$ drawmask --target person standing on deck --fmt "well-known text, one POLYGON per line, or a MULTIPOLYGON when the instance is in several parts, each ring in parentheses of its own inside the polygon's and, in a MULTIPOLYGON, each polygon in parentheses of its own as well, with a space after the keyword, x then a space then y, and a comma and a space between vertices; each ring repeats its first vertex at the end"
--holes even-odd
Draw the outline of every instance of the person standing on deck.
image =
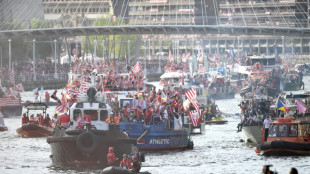
POLYGON ((264 121, 265 130, 265 134, 264 141, 267 141, 267 139, 269 131, 270 123, 271 121, 269 116, 268 115, 264 121))
POLYGON ((50 97, 48 92, 46 90, 45 95, 45 101, 48 102, 50 101, 50 97))
POLYGON ((114 148, 113 147, 109 147, 109 151, 107 155, 107 159, 109 167, 110 166, 114 166, 116 161, 119 159, 117 158, 116 157, 114 153, 114 148))

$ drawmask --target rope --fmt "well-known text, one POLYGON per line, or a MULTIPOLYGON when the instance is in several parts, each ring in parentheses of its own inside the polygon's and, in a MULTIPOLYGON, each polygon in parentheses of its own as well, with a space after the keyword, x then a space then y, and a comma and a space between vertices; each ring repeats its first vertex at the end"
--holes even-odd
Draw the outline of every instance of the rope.
POLYGON ((150 130, 146 129, 145 132, 136 140, 138 141, 150 130))

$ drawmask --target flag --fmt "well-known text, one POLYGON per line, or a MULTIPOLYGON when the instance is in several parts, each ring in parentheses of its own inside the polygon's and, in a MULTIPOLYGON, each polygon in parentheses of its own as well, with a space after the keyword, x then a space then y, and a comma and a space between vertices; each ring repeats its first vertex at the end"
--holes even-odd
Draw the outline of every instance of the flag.
POLYGON ((41 93, 43 96, 44 91, 43 86, 41 86, 41 93))
POLYGON ((199 110, 190 111, 190 116, 192 123, 193 126, 196 127, 201 123, 202 111, 201 109, 199 110))
POLYGON ((141 66, 140 62, 138 61, 134 67, 132 69, 132 73, 135 74, 141 72, 142 69, 141 66))
POLYGON ((281 100, 278 100, 277 103, 277 109, 280 110, 281 110, 287 113, 291 110, 286 106, 285 105, 281 100))
POLYGON ((60 99, 56 96, 57 91, 55 90, 51 96, 51 98, 58 102, 60 105, 61 103, 60 99))
POLYGON ((296 99, 297 106, 297 110, 304 114, 305 114, 307 109, 303 104, 301 101, 297 100, 296 99))
POLYGON ((162 92, 161 95, 161 99, 164 103, 166 100, 166 96, 164 92, 162 92))
POLYGON ((58 105, 55 109, 56 111, 55 112, 56 114, 63 113, 65 108, 65 105, 61 104, 62 105, 58 105))
POLYGON ((34 93, 38 92, 38 88, 36 88, 34 89, 33 90, 34 93))
POLYGON ((10 76, 10 81, 15 87, 15 78, 14 67, 12 64, 12 68, 10 76))
POLYGON ((85 79, 82 84, 82 93, 86 93, 89 87, 89 85, 87 81, 86 83, 85 79))
POLYGON ((196 88, 194 88, 190 90, 186 92, 185 91, 185 95, 190 102, 192 103, 196 110, 199 110, 199 106, 200 106, 196 98, 197 94, 196 93, 196 88))
POLYGON ((172 62, 173 62, 173 57, 170 49, 169 52, 169 61, 172 62))
POLYGON ((192 98, 196 98, 196 88, 194 88, 186 92, 185 93, 186 98, 187 96, 187 99, 191 100, 192 98))

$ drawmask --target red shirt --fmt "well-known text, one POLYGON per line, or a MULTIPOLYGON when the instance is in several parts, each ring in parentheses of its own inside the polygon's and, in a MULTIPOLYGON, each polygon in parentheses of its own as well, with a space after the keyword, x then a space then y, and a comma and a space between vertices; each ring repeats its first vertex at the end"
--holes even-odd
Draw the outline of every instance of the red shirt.
POLYGON ((27 116, 23 116, 22 119, 22 124, 30 123, 29 122, 29 118, 27 116))
POLYGON ((139 109, 137 109, 136 113, 138 118, 141 119, 142 117, 142 111, 139 109))
POLYGON ((126 166, 127 169, 131 169, 131 160, 129 159, 123 159, 120 163, 120 165, 121 167, 126 166))
POLYGON ((107 161, 112 163, 116 161, 116 157, 114 153, 113 152, 109 152, 107 155, 107 161))
POLYGON ((152 111, 149 109, 145 111, 145 119, 151 119, 152 111))

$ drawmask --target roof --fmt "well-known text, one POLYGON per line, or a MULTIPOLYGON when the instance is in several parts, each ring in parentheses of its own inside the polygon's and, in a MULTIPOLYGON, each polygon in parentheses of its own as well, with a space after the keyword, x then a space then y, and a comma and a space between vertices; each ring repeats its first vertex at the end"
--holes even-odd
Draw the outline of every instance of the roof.
POLYGON ((43 103, 28 103, 23 106, 27 109, 32 110, 45 110, 49 107, 45 104, 43 103))

